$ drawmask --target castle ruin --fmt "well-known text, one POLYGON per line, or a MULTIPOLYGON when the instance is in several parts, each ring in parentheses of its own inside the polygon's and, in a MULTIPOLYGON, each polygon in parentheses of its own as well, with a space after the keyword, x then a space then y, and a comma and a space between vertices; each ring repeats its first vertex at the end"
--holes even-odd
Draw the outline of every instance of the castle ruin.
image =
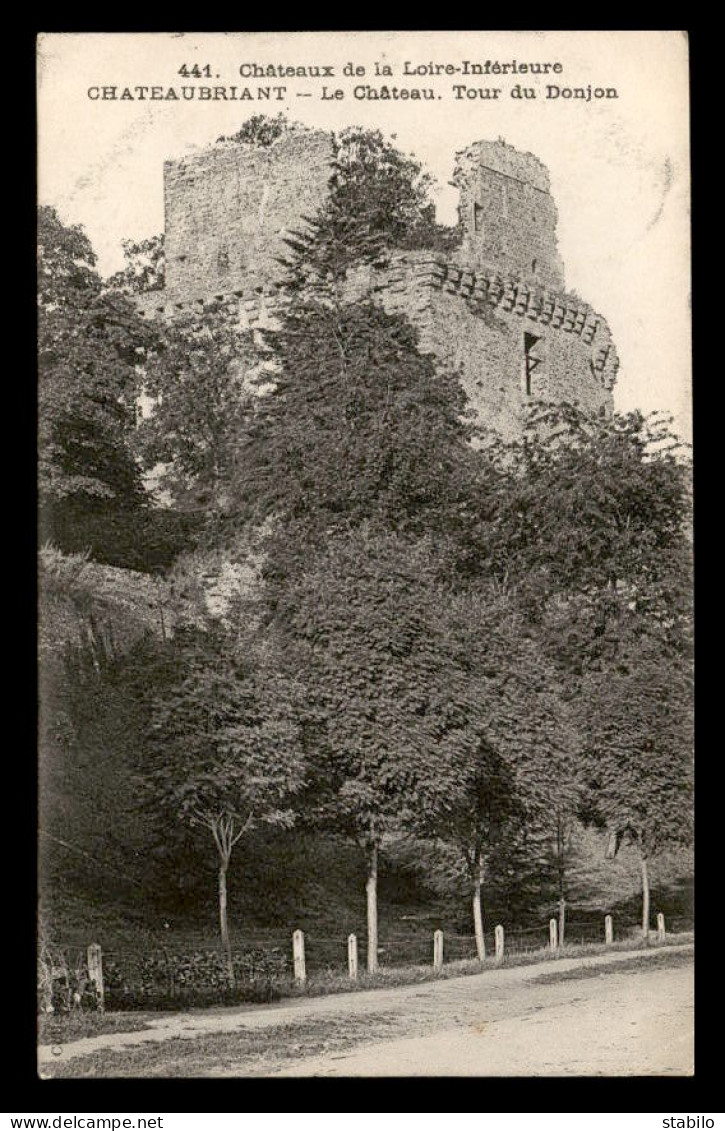
MULTIPOLYGON (((588 412, 611 415, 618 359, 607 324, 588 304, 565 290, 563 265, 557 251, 556 212, 547 170, 537 158, 499 141, 479 141, 457 154, 452 183, 459 188, 459 246, 450 255, 426 250, 392 252, 385 268, 361 267, 348 274, 348 297, 368 297, 408 317, 420 333, 421 348, 457 370, 478 419, 508 437, 519 432, 523 408, 533 399, 576 404, 588 412)), ((146 316, 172 318, 185 311, 217 308, 244 331, 272 325, 282 297, 284 239, 321 205, 327 191, 333 143, 330 134, 293 126, 267 147, 227 142, 164 165, 166 289, 141 295, 138 303, 146 316)))

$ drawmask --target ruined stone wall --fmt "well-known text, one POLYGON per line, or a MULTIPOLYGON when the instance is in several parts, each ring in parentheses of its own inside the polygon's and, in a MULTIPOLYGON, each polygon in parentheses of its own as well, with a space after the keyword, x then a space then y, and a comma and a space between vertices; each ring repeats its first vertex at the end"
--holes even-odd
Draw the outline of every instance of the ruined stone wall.
MULTIPOLYGON (((386 269, 360 267, 348 275, 345 297, 347 301, 368 300, 380 302, 388 312, 405 314, 419 331, 422 350, 435 354, 440 363, 459 372, 466 394, 478 420, 509 438, 519 433, 523 407, 532 400, 574 403, 589 412, 611 415, 618 359, 608 326, 602 317, 577 297, 484 269, 466 267, 428 251, 395 253, 386 269), (526 349, 535 363, 526 386, 526 349)), ((274 380, 272 368, 265 359, 263 328, 275 328, 277 316, 289 297, 273 286, 263 294, 249 289, 186 304, 159 304, 159 295, 145 305, 146 315, 171 318, 190 307, 200 312, 213 310, 243 331, 250 332, 259 352, 258 364, 246 375, 251 388, 262 391, 274 380)))
POLYGON ((468 268, 425 252, 396 255, 387 271, 360 270, 349 282, 348 298, 369 297, 382 303, 388 311, 404 313, 420 331, 422 349, 432 352, 444 364, 459 371, 464 389, 479 421, 509 438, 519 433, 522 410, 529 400, 575 403, 588 412, 611 415, 618 359, 606 322, 580 299, 493 272, 468 268), (525 335, 529 335, 530 355, 536 362, 527 392, 525 335))
POLYGON ((314 214, 324 198, 329 177, 332 146, 330 134, 291 127, 268 147, 234 143, 219 144, 183 160, 164 163, 166 279, 164 300, 174 304, 214 295, 269 286, 283 271, 277 260, 288 252, 282 238, 300 224, 302 216, 314 214))

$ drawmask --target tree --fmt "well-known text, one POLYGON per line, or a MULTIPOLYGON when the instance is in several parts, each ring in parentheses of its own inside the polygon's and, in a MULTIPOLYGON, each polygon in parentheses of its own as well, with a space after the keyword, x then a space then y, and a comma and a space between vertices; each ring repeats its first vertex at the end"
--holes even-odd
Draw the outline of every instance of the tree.
POLYGON ((280 112, 274 118, 264 114, 253 115, 244 122, 238 131, 228 136, 223 135, 217 138, 217 143, 250 144, 265 148, 269 146, 289 128, 289 124, 284 114, 280 112))
POLYGON ((587 675, 582 688, 582 703, 586 715, 592 805, 599 819, 610 831, 609 856, 615 855, 624 840, 634 844, 639 854, 642 879, 642 932, 648 938, 650 911, 649 862, 656 853, 669 846, 690 844, 692 836, 692 747, 693 735, 691 674, 687 662, 659 636, 652 634, 630 638, 621 648, 615 665, 587 675))
POLYGON ((415 533, 434 531, 440 539, 461 538, 477 516, 470 486, 474 476, 475 456, 467 442, 471 430, 464 419, 466 398, 454 375, 437 372, 431 359, 419 351, 417 333, 402 316, 388 314, 371 302, 336 307, 298 300, 281 322, 280 328, 267 336, 277 367, 274 390, 259 401, 239 457, 245 473, 236 481, 239 514, 258 524, 274 518, 281 534, 270 550, 269 571, 282 575, 304 564, 314 546, 322 544, 334 531, 353 529, 366 521, 380 528, 415 533))
POLYGON ((252 414, 255 397, 246 375, 258 359, 248 335, 229 324, 213 309, 200 316, 181 318, 166 328, 165 339, 149 358, 144 375, 144 391, 152 409, 141 422, 137 443, 147 469, 157 468, 159 487, 168 492, 176 509, 201 514, 212 526, 228 512, 238 480, 245 473, 239 456, 247 423, 252 414))
POLYGON ((471 762, 468 773, 460 784, 459 803, 454 808, 454 818, 447 822, 446 834, 457 838, 471 890, 474 934, 479 962, 485 959, 484 923, 482 893, 487 871, 487 864, 500 845, 502 837, 513 821, 524 817, 511 778, 511 771, 499 754, 482 739, 477 755, 471 762))
POLYGON ((235 982, 227 913, 227 875, 234 846, 258 823, 289 827, 295 818, 290 803, 305 781, 292 683, 278 678, 272 665, 255 664, 249 640, 233 642, 220 629, 203 632, 192 630, 178 632, 171 646, 178 675, 155 699, 142 782, 147 804, 160 809, 172 818, 210 832, 217 852, 220 932, 230 983, 235 982))
POLYGON ((479 741, 475 723, 479 720, 475 689, 465 672, 452 665, 435 612, 450 596, 436 580, 436 556, 430 540, 376 532, 365 524, 357 530, 333 537, 294 585, 289 585, 277 608, 277 624, 289 642, 285 655, 304 683, 306 702, 317 732, 317 771, 327 784, 327 795, 318 799, 318 819, 332 822, 356 838, 366 856, 368 971, 376 971, 378 949, 377 890, 379 859, 386 838, 412 822, 414 812, 437 810, 453 792, 459 767, 473 756, 479 741))
POLYGON ((483 518, 481 566, 518 591, 518 596, 538 618, 547 609, 566 618, 574 613, 577 633, 569 658, 591 659, 609 621, 631 611, 666 627, 669 635, 687 634, 690 611, 690 543, 687 535, 690 467, 667 419, 635 413, 605 419, 591 417, 572 405, 535 405, 521 440, 512 443, 496 442, 487 449, 487 462, 495 512, 493 521, 483 518), (578 628, 595 633, 585 656, 578 628))
POLYGON ((304 674, 305 698, 317 724, 318 772, 328 784, 328 795, 319 802, 319 817, 332 819, 358 839, 367 858, 368 969, 377 967, 377 877, 380 854, 387 839, 407 829, 421 836, 439 835, 457 844, 467 864, 479 953, 483 957, 481 894, 484 866, 515 825, 520 836, 524 824, 570 802, 566 776, 576 751, 578 738, 546 664, 517 616, 491 600, 491 593, 456 593, 447 579, 445 564, 432 538, 380 532, 367 525, 333 536, 294 585, 288 583, 277 605, 275 622, 288 640, 287 661, 304 674))
POLYGON ((305 217, 306 229, 296 232, 284 241, 290 249, 288 285, 293 289, 312 283, 337 288, 350 267, 364 263, 383 264, 390 250, 396 248, 443 248, 454 238, 452 232, 436 224, 434 206, 429 197, 432 179, 414 158, 405 156, 377 130, 349 127, 333 138, 334 152, 328 195, 324 203, 312 217, 305 217))
POLYGON ((125 294, 133 295, 162 290, 165 284, 165 260, 164 235, 161 233, 140 241, 123 240, 122 244, 126 266, 109 278, 108 284, 125 294))
MULTIPOLYGON (((681 827, 687 826, 687 773, 678 805, 660 759, 666 748, 681 770, 691 709, 685 674, 691 655, 691 546, 689 538, 689 463, 666 418, 635 413, 606 419, 592 418, 570 405, 536 406, 520 442, 490 444, 486 468, 491 486, 493 520, 485 515, 476 543, 482 550, 478 568, 493 571, 531 624, 545 655, 558 673, 564 695, 586 739, 587 757, 574 768, 582 788, 583 817, 612 823, 615 844, 628 837, 642 847, 643 888, 648 890, 647 862, 653 851, 653 828, 643 826, 626 804, 627 789, 640 799, 652 788, 663 802, 646 801, 660 830, 677 810, 681 827), (668 695, 672 702, 672 732, 660 754, 646 754, 655 737, 668 695), (673 674, 669 693, 661 681, 665 670, 673 674), (658 652, 663 666, 654 677, 658 652)), ((577 806, 569 806, 556 815, 554 860, 562 921, 570 866, 569 836, 576 826, 577 806)))
POLYGON ((481 891, 492 861, 501 859, 514 848, 522 859, 531 854, 527 843, 531 831, 556 825, 576 808, 578 795, 576 773, 580 742, 573 713, 565 702, 555 672, 543 654, 529 626, 506 597, 489 588, 472 588, 452 598, 436 613, 452 669, 461 671, 468 683, 469 706, 466 721, 477 737, 473 751, 449 771, 450 792, 438 805, 423 807, 417 814, 418 827, 454 841, 462 855, 471 888, 474 930, 479 960, 485 956, 481 891))
POLYGON ((54 209, 43 206, 38 213, 39 484, 42 537, 73 553, 90 547, 94 557, 124 565, 133 556, 137 525, 146 502, 141 473, 132 450, 139 385, 138 366, 154 336, 124 296, 105 289, 95 269, 95 255, 82 228, 63 225, 54 209))

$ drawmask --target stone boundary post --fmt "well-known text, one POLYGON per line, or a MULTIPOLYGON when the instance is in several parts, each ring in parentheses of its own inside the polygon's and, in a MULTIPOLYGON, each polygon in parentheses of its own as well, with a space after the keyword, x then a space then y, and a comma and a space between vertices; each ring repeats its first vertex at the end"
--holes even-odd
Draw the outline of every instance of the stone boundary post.
POLYGON ((661 943, 665 941, 666 937, 665 923, 664 914, 660 912, 657 915, 657 941, 661 943))
POLYGON ((295 982, 299 985, 305 985, 306 981, 305 951, 304 942, 304 935, 302 931, 298 929, 293 932, 293 960, 294 976, 295 982))
POLYGON ((439 972, 442 968, 443 964, 443 932, 437 929, 434 933, 434 958, 433 963, 435 972, 439 972))
POLYGON ((348 966, 349 976, 351 980, 356 981, 358 976, 358 956, 357 939, 355 934, 350 934, 347 941, 348 949, 348 966))
POLYGON ((95 989, 99 1011, 103 1012, 105 1007, 105 1000, 102 963, 102 952, 100 944, 92 944, 88 946, 87 955, 87 959, 89 978, 95 989))
POLYGON ((613 921, 611 915, 605 915, 605 941, 606 945, 611 945, 613 942, 613 921))

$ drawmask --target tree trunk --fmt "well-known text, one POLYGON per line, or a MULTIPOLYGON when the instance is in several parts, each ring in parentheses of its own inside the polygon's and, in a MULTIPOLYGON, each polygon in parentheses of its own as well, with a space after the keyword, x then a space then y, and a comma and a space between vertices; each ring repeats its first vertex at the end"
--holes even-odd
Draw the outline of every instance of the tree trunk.
POLYGON ((375 973, 378 968, 378 932, 377 899, 378 845, 373 845, 370 851, 369 873, 366 883, 367 909, 367 967, 368 973, 375 973))
POLYGON ((228 862, 222 862, 219 871, 219 908, 221 939, 227 965, 227 971, 230 984, 234 988, 235 982, 227 915, 227 887, 226 878, 228 862))
POLYGON ((641 854, 642 894, 643 899, 642 908, 642 931, 643 937, 647 942, 649 938, 650 902, 650 886, 647 862, 645 855, 641 854))
POLYGON ((477 955, 479 961, 483 962, 485 958, 485 946, 481 894, 481 879, 479 875, 474 881, 473 898, 473 916, 477 955))
POLYGON ((566 840, 564 824, 560 814, 557 819, 557 867, 559 896, 558 905, 558 947, 562 948, 565 944, 566 916, 566 840))
POLYGON ((475 854, 474 858, 475 866, 472 901, 473 909, 474 931, 478 961, 483 962, 485 958, 485 944, 483 924, 483 913, 481 891, 484 878, 484 871, 481 847, 477 845, 474 850, 475 854))

